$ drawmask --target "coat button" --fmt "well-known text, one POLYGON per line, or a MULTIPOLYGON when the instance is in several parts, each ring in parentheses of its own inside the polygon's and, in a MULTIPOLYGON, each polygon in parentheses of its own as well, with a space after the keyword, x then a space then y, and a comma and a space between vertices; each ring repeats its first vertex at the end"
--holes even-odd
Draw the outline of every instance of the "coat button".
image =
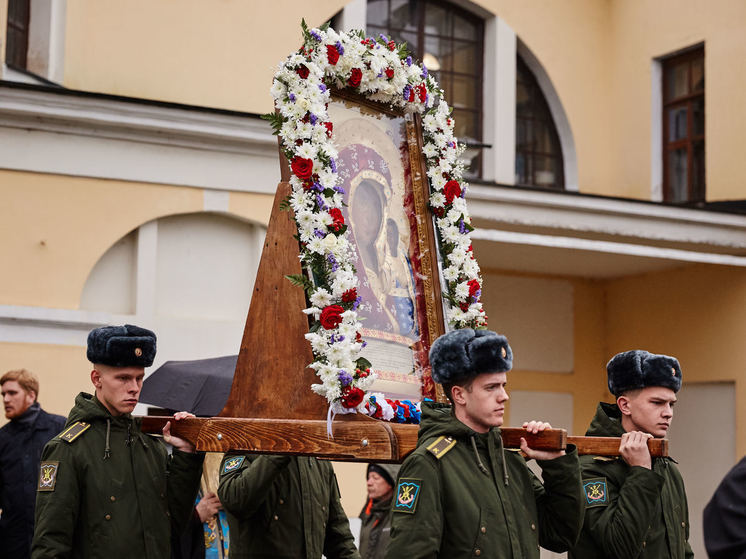
POLYGON ((685 527, 686 525, 686 524, 683 520, 681 523, 682 527, 685 527))
POLYGON ((480 549, 476 549, 474 553, 476 556, 480 556, 481 555, 481 551, 480 549))
POLYGON ((110 514, 106 514, 105 517, 105 518, 107 521, 111 519, 111 515, 110 514))
POLYGON ((111 497, 110 495, 110 500, 111 502, 115 502, 116 501, 116 497, 112 495, 111 497))
POLYGON ((482 526, 480 530, 482 534, 486 533, 486 527, 482 526))
POLYGON ((644 549, 646 546, 646 541, 643 541, 642 546, 644 549))
POLYGON ((536 527, 534 523, 531 524, 531 529, 535 531, 536 529, 536 527))
POLYGON ((279 499, 279 504, 282 505, 284 504, 284 499, 279 499))
POLYGON ((274 515, 273 518, 276 522, 279 518, 278 515, 274 515))

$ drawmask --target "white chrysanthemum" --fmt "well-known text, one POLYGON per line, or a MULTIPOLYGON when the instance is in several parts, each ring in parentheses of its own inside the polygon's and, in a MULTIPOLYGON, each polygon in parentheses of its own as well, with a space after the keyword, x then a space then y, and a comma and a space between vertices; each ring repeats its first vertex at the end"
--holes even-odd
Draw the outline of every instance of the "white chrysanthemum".
POLYGON ((430 202, 433 207, 442 207, 445 205, 446 201, 445 195, 441 192, 433 192, 430 199, 430 202))
POLYGON ((322 288, 318 288, 309 299, 312 305, 322 308, 327 306, 331 304, 333 300, 331 295, 326 289, 322 288))

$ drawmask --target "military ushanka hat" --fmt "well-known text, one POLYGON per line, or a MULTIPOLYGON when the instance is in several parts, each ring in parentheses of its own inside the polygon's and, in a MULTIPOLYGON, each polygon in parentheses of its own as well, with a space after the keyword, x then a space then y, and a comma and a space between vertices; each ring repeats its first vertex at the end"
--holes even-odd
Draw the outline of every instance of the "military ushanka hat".
POLYGON ((492 331, 464 328, 449 332, 439 337, 433 344, 430 350, 429 356, 432 369, 432 377, 435 382, 443 384, 451 384, 471 378, 483 373, 508 372, 512 367, 513 354, 506 338, 492 331))
POLYGON ((127 324, 123 326, 108 326, 94 329, 89 333, 87 343, 87 358, 91 363, 106 365, 114 367, 149 367, 153 363, 156 353, 156 335, 151 330, 127 324))
POLYGON ((680 364, 676 358, 660 354, 653 354, 643 350, 632 350, 615 355, 607 364, 608 388, 611 393, 618 396, 627 391, 653 386, 659 386, 671 389, 676 393, 681 389, 682 375, 680 364))

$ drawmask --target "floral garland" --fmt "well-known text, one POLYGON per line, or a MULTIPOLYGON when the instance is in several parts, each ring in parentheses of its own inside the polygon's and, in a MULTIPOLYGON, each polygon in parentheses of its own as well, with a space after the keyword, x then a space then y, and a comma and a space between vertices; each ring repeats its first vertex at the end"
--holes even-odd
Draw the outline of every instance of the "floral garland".
POLYGON ((354 247, 349 241, 342 211, 344 190, 336 169, 337 150, 333 141, 333 125, 327 113, 331 87, 350 89, 370 99, 404 109, 423 113, 424 149, 431 192, 430 207, 436 217, 439 246, 444 263, 443 273, 448 289, 443 295, 447 302, 447 319, 454 328, 486 326, 486 318, 480 301, 481 279, 470 241, 471 223, 465 200, 467 185, 461 180, 463 166, 458 159, 464 148, 454 139, 451 112, 435 79, 407 53, 405 45, 397 45, 386 37, 366 38, 361 31, 337 32, 327 26, 309 30, 303 21, 304 46, 279 66, 271 90, 278 112, 263 116, 272 124, 274 133, 280 136, 284 153, 290 163, 292 193, 285 205, 294 211, 301 251, 299 257, 308 275, 288 276, 290 280, 306 289, 311 306, 303 311, 314 319, 307 338, 311 344, 315 360, 311 365, 322 382, 310 387, 330 403, 330 414, 358 412, 389 420, 419 421, 419 405, 384 399, 382 394, 366 394, 376 376, 370 372, 370 363, 358 355, 365 344, 361 337, 357 309, 360 303, 354 266, 354 247))

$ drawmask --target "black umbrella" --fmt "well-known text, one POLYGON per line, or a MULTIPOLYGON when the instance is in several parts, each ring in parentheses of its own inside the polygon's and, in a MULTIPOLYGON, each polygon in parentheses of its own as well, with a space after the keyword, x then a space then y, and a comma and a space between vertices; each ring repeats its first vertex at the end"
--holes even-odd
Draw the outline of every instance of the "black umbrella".
POLYGON ((188 411, 196 415, 209 417, 217 415, 223 408, 229 396, 238 355, 186 361, 167 361, 145 379, 140 396, 141 402, 176 411, 188 411))

